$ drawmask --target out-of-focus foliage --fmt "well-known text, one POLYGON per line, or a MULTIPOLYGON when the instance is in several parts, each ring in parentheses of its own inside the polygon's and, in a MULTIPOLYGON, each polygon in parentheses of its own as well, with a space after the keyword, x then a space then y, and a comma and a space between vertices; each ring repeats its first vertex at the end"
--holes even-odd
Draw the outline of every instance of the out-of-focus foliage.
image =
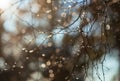
POLYGON ((120 8, 119 10, 120 4, 119 0, 9 0, 5 2, 1 0, 0 3, 0 81, 90 81, 88 80, 95 81, 118 81, 119 75, 118 76, 119 66, 119 52, 120 44, 119 46, 120 40, 120 8))

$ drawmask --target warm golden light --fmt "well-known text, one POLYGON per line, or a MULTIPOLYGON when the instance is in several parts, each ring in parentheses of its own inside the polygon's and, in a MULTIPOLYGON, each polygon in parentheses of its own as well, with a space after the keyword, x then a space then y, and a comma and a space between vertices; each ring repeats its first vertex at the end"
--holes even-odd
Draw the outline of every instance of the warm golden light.
POLYGON ((0 0, 0 9, 4 10, 8 8, 10 5, 10 0, 0 0))

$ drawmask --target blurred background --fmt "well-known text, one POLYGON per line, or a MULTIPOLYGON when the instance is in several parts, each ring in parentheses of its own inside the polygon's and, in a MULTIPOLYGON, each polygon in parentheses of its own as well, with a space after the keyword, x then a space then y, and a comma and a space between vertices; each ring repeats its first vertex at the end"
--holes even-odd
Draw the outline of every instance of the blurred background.
POLYGON ((120 68, 119 64, 120 58, 119 48, 120 50, 120 14, 120 1, 118 0, 59 0, 0 0, 0 81, 119 81, 120 77, 119 74, 120 68))

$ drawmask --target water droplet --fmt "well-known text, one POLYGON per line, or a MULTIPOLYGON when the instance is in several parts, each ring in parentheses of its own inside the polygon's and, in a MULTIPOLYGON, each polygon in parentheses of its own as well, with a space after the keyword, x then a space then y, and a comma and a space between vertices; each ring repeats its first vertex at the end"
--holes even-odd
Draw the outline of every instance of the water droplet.
POLYGON ((77 80, 80 78, 76 77, 76 81, 77 80))
POLYGON ((46 13, 50 13, 51 11, 52 10, 47 10, 46 13))
POLYGON ((18 72, 18 74, 21 74, 21 72, 18 72))
POLYGON ((110 25, 108 23, 106 26, 106 30, 110 30, 110 25))
POLYGON ((78 67, 78 65, 75 66, 78 67))
POLYGON ((26 48, 22 48, 23 51, 27 49, 26 48))
POLYGON ((29 53, 35 52, 34 51, 34 50, 30 50, 29 53))
POLYGON ((69 5, 68 8, 71 8, 73 6, 69 5))
POLYGON ((21 34, 23 34, 27 33, 26 32, 25 28, 24 30, 23 28, 21 32, 23 33, 21 34))
POLYGON ((41 15, 37 14, 37 18, 38 17, 41 15))
POLYGON ((53 35, 50 35, 46 38, 51 38, 52 36, 53 35))
POLYGON ((86 14, 86 12, 82 12, 81 18, 84 18, 86 14))
POLYGON ((26 60, 30 59, 28 58, 30 57, 26 57, 26 60))
POLYGON ((42 54, 43 57, 45 57, 45 54, 42 54))
POLYGON ((51 0, 47 0, 47 3, 51 3, 51 0))
POLYGON ((4 71, 7 71, 9 69, 4 69, 4 71))
POLYGON ((82 36, 85 37, 89 34, 86 32, 82 32, 82 36))
POLYGON ((42 68, 46 68, 46 66, 44 63, 42 64, 41 65, 42 68))
POLYGON ((49 42, 48 45, 50 48, 52 46, 52 42, 49 42))
POLYGON ((14 68, 17 66, 15 65, 11 66, 14 68))
POLYGON ((26 54, 28 51, 29 50, 25 50, 26 54))
POLYGON ((60 49, 58 47, 56 50, 56 53, 59 53, 60 51, 60 49))
POLYGON ((50 60, 49 62, 48 60, 46 63, 47 66, 50 66, 51 64, 50 60))
POLYGON ((55 10, 57 10, 59 8, 55 6, 54 9, 55 10))
POLYGON ((61 17, 66 17, 66 13, 64 11, 62 14, 61 12, 61 17))
POLYGON ((53 70, 51 69, 50 68, 49 73, 53 73, 53 70))
POLYGON ((20 66, 21 69, 25 68, 23 67, 25 66, 20 66))
POLYGON ((64 65, 61 63, 59 63, 58 66, 60 68, 64 65))
POLYGON ((54 73, 50 73, 49 76, 50 78, 54 78, 54 73))
POLYGON ((64 57, 62 57, 62 59, 64 62, 66 58, 64 57))
POLYGON ((6 62, 5 65, 8 65, 6 62))
POLYGON ((52 15, 48 15, 48 19, 52 19, 52 15))
POLYGON ((62 21, 59 19, 56 21, 60 23, 62 21))

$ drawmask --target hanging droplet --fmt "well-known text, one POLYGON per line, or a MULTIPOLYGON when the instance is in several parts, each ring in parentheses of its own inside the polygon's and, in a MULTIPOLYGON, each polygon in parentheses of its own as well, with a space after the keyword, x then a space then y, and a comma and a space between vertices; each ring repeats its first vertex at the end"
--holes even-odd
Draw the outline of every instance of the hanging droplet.
POLYGON ((30 59, 28 58, 30 57, 26 57, 26 60, 30 59))
POLYGON ((50 4, 51 2, 51 0, 47 0, 47 3, 50 4))
POLYGON ((33 53, 34 51, 35 50, 30 50, 29 53, 33 53))
POLYGON ((53 10, 47 10, 46 13, 49 13, 53 10))
POLYGON ((79 80, 78 76, 77 78, 76 76, 76 80, 79 80))
POLYGON ((71 8, 73 6, 69 5, 68 8, 71 8))
POLYGON ((4 71, 7 71, 9 69, 4 69, 4 71))
POLYGON ((106 26, 106 30, 110 30, 110 25, 108 23, 106 26))
POLYGON ((49 35, 48 37, 47 35, 47 38, 51 38, 52 36, 53 35, 49 35))
POLYGON ((52 42, 48 42, 48 47, 51 47, 52 46, 52 42))
POLYGON ((58 66, 60 68, 64 65, 61 63, 59 63, 58 66))
POLYGON ((50 78, 54 78, 54 73, 50 73, 49 76, 50 78))
POLYGON ((50 60, 49 62, 48 60, 46 63, 47 66, 50 66, 51 64, 50 60))
POLYGON ((8 65, 6 62, 5 65, 8 65))
POLYGON ((48 17, 47 15, 48 19, 52 19, 52 15, 48 15, 48 17))
POLYGON ((18 74, 21 74, 21 72, 18 72, 18 74))
POLYGON ((38 17, 41 15, 37 14, 37 18, 38 17))
POLYGON ((42 68, 46 68, 46 66, 44 63, 42 64, 41 65, 42 68))
POLYGON ((17 66, 15 65, 11 66, 14 68, 17 66))
POLYGON ((26 48, 22 48, 23 51, 27 49, 26 48))
POLYGON ((49 73, 53 73, 53 70, 51 69, 50 68, 49 73))
POLYGON ((45 54, 42 54, 42 57, 45 57, 45 54))
POLYGON ((66 13, 64 11, 62 14, 61 12, 61 17, 66 17, 66 13))
POLYGON ((21 69, 25 68, 23 67, 25 66, 20 66, 21 69))

